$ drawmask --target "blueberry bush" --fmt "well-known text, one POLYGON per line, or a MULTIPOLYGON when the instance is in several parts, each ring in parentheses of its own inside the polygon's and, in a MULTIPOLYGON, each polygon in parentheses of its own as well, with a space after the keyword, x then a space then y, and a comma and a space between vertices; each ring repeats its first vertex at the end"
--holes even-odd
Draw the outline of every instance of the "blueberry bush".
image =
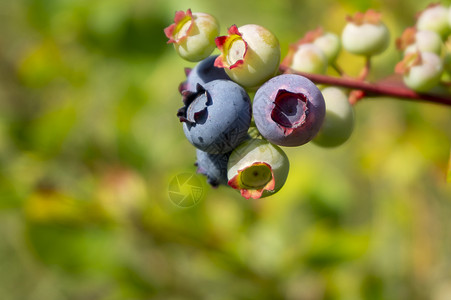
POLYGON ((0 248, 0 298, 10 300, 141 299, 286 299, 290 300, 373 299, 445 300, 451 293, 450 242, 451 186, 450 143, 451 133, 449 73, 450 1, 431 6, 429 1, 313 0, 224 1, 132 0, 0 1, 0 248))

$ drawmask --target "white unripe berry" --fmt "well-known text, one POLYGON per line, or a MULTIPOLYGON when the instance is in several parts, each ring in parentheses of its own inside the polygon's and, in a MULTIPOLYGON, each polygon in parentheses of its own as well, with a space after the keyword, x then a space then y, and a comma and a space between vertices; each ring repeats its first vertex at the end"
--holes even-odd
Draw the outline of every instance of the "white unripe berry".
POLYGON ((293 59, 290 67, 295 71, 311 73, 322 74, 326 72, 327 66, 327 58, 323 52, 320 48, 313 44, 303 44, 298 47, 296 51, 293 55, 293 59))
POLYGON ((402 62, 397 65, 397 73, 403 73, 403 79, 405 84, 410 88, 418 92, 427 92, 439 83, 443 70, 443 61, 437 54, 429 52, 424 52, 422 53, 418 52, 407 55, 402 62))
POLYGON ((449 16, 449 9, 441 4, 433 4, 428 7, 422 11, 417 20, 416 27, 420 30, 430 30, 438 33, 443 39, 446 38, 450 31, 449 16))
POLYGON ((357 14, 353 18, 349 18, 348 22, 344 28, 341 36, 343 48, 349 52, 357 55, 370 56, 380 54, 388 47, 390 39, 389 31, 386 25, 380 21, 380 14, 370 10, 363 14, 357 14))

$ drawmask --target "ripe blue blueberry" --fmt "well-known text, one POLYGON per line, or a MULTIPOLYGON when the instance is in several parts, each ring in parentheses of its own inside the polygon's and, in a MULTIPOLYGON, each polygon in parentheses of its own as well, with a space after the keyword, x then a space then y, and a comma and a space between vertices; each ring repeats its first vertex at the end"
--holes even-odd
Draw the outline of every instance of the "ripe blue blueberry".
POLYGON ((217 187, 220 185, 227 185, 228 180, 227 177, 227 165, 229 158, 231 152, 220 154, 214 154, 208 153, 198 149, 196 149, 196 153, 197 161, 196 159, 197 172, 206 176, 207 178, 207 182, 213 187, 217 187))
POLYGON ((246 139, 251 120, 251 106, 249 97, 245 90, 239 85, 232 81, 226 80, 215 80, 202 85, 198 84, 196 92, 184 91, 183 98, 184 106, 178 110, 177 115, 183 124, 183 130, 189 142, 199 149, 206 152, 216 154, 229 152, 246 139))
POLYGON ((229 76, 225 72, 224 68, 215 67, 214 64, 215 60, 219 55, 214 55, 207 58, 198 63, 193 69, 186 68, 185 71, 187 77, 186 81, 182 82, 179 87, 179 91, 182 92, 183 90, 196 91, 197 84, 203 85, 208 82, 218 79, 223 79, 230 80, 229 76))
POLYGON ((285 74, 274 77, 261 86, 256 92, 253 103, 254 119, 257 128, 263 137, 272 143, 283 146, 298 146, 309 142, 318 132, 323 122, 325 114, 325 103, 322 95, 320 91, 313 82, 303 76, 292 74, 285 74))

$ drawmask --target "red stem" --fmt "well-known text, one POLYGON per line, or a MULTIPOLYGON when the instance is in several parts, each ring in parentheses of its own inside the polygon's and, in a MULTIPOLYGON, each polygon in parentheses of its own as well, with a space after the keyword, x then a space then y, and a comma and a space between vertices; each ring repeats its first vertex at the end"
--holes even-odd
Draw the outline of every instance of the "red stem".
POLYGON ((402 85, 394 85, 379 83, 371 83, 357 79, 334 77, 326 75, 313 74, 295 71, 287 67, 281 65, 279 68, 282 73, 289 73, 298 74, 308 78, 315 83, 344 87, 352 89, 361 90, 365 92, 365 97, 389 96, 401 99, 412 100, 425 101, 433 103, 451 106, 451 95, 443 95, 422 93, 418 93, 402 85))

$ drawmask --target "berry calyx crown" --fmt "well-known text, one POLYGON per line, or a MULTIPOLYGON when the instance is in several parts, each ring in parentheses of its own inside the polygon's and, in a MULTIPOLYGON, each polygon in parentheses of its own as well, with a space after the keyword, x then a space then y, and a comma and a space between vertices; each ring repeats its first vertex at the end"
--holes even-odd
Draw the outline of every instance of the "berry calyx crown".
POLYGON ((215 39, 216 47, 221 51, 221 55, 216 58, 214 65, 215 67, 226 68, 232 69, 238 67, 243 64, 248 48, 248 44, 243 38, 236 25, 232 25, 228 30, 228 35, 224 36, 220 36, 215 39))
POLYGON ((169 39, 167 43, 179 43, 185 39, 186 39, 191 30, 193 26, 193 15, 191 9, 187 9, 186 13, 183 11, 176 11, 174 19, 174 23, 164 29, 164 32, 167 38, 169 39))
POLYGON ((378 12, 374 10, 370 9, 363 13, 362 12, 358 12, 353 15, 355 16, 347 16, 346 20, 349 22, 359 26, 365 24, 372 24, 377 25, 381 23, 381 13, 378 12))

